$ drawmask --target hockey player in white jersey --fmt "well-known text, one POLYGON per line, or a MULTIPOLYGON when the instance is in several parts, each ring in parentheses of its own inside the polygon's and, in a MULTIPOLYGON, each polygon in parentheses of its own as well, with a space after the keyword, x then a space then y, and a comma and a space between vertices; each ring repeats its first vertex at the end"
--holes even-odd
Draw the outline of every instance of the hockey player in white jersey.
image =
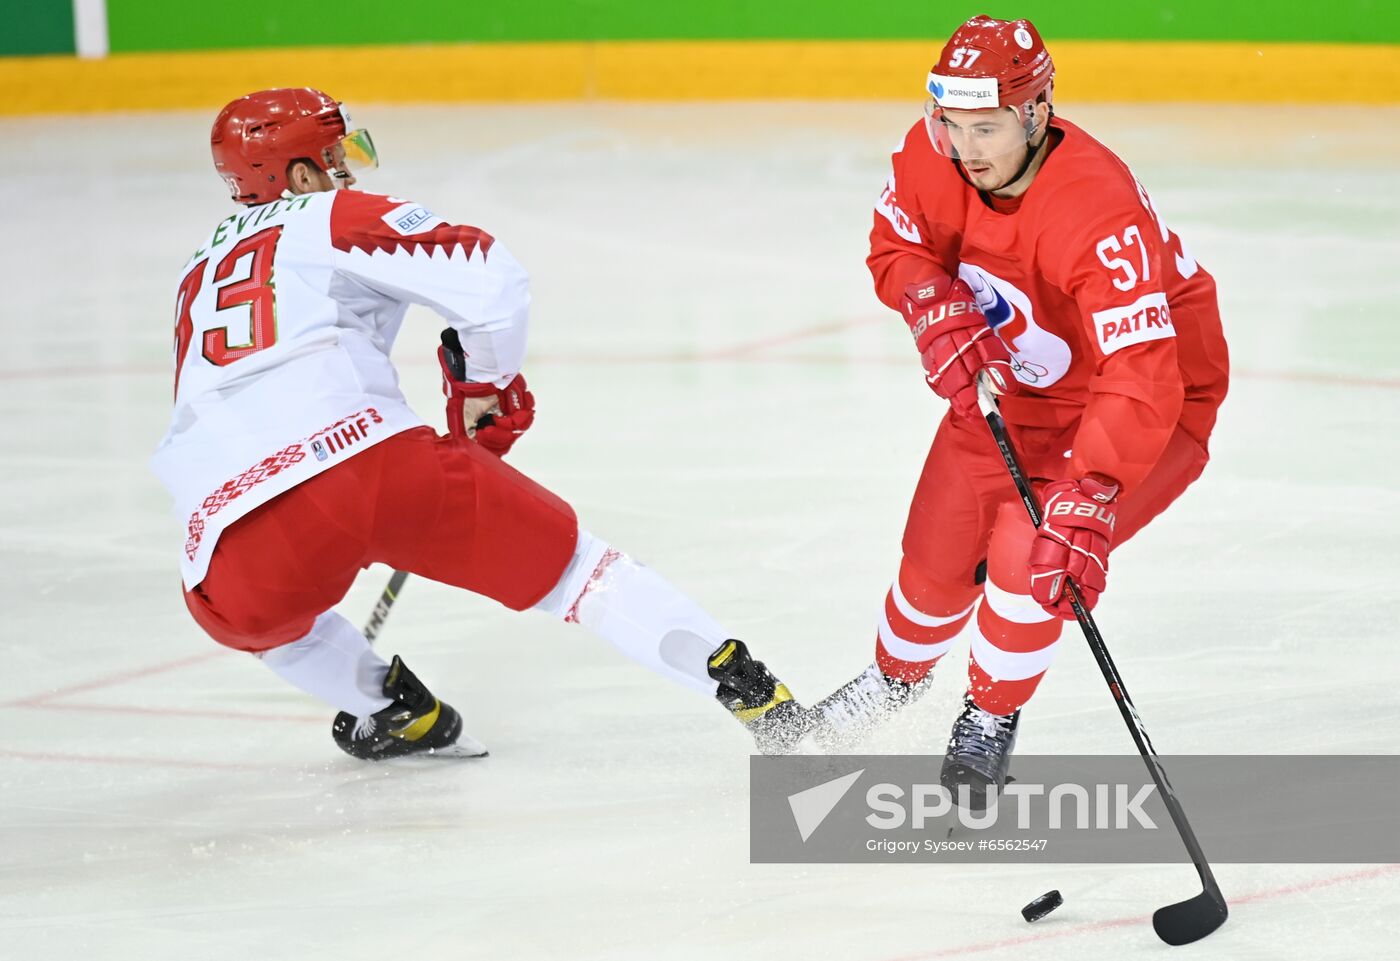
POLYGON ((570 505, 500 460, 534 420, 534 400, 521 374, 530 299, 527 274, 502 243, 481 229, 454 223, 413 202, 354 190, 353 168, 378 165, 368 133, 354 128, 341 104, 314 88, 264 90, 233 101, 217 116, 210 139, 215 165, 243 210, 223 220, 185 265, 176 293, 174 414, 152 464, 172 496, 186 536, 180 564, 188 609, 218 643, 254 654, 284 680, 340 710, 331 729, 336 744, 353 756, 372 759, 424 752, 478 754, 485 750, 461 735, 462 721, 396 658, 386 663, 352 624, 333 611, 361 569, 374 561, 487 596, 515 610, 533 609, 588 628, 671 681, 716 698, 752 732, 762 751, 786 750, 802 735, 807 714, 770 672, 699 607, 655 573, 581 528, 570 505), (408 407, 388 355, 410 304, 426 305, 447 322, 440 350, 449 432, 441 437, 408 407))

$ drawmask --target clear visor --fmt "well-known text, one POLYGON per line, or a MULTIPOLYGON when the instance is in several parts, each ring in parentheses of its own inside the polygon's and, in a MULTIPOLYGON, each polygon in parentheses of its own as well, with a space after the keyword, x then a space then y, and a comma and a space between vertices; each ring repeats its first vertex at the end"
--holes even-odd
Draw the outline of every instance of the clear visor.
POLYGON ((940 107, 934 98, 929 98, 925 104, 926 127, 933 147, 941 155, 963 162, 965 167, 984 166, 991 167, 1011 162, 1020 163, 1034 134, 1033 113, 1028 113, 1026 108, 953 109, 940 107))

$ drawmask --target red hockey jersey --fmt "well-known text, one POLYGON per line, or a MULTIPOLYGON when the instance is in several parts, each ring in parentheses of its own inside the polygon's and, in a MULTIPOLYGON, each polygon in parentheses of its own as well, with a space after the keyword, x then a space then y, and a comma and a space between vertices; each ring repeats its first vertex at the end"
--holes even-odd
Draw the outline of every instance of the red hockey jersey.
POLYGON ((934 152, 923 121, 914 124, 892 159, 893 172, 876 206, 868 263, 880 300, 898 311, 906 286, 943 274, 959 275, 969 283, 1011 356, 1021 391, 1002 400, 1007 422, 1030 427, 1076 427, 1067 477, 1099 472, 1130 489, 1148 473, 1178 425, 1205 447, 1228 384, 1228 357, 1217 305, 1214 281, 1161 219, 1146 191, 1121 159, 1074 124, 1055 117, 1050 130, 1052 149, 1026 193, 1010 202, 982 194, 963 180, 953 161, 934 152))

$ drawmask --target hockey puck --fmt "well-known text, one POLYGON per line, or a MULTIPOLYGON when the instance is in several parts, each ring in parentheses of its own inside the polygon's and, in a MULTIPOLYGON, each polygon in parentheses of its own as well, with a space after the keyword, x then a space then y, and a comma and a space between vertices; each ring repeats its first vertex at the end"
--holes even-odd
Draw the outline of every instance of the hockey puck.
POLYGON ((1051 890, 1030 902, 1021 909, 1022 916, 1028 922, 1033 922, 1039 920, 1053 911, 1063 903, 1063 898, 1058 890, 1051 890))

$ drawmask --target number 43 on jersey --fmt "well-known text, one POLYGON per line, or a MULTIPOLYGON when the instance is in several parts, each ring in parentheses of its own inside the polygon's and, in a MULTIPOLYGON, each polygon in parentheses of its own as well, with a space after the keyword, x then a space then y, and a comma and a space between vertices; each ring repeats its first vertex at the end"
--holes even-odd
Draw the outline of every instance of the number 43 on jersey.
MULTIPOLYGON (((222 367, 272 346, 277 341, 277 322, 272 267, 282 227, 274 226, 241 240, 220 259, 214 269, 209 293, 215 298, 213 316, 224 325, 203 330, 201 337, 201 355, 212 364, 222 367)), ((178 394, 179 378, 195 333, 193 313, 195 303, 204 291, 205 276, 212 258, 203 258, 184 275, 178 288, 175 336, 175 386, 178 394)))

